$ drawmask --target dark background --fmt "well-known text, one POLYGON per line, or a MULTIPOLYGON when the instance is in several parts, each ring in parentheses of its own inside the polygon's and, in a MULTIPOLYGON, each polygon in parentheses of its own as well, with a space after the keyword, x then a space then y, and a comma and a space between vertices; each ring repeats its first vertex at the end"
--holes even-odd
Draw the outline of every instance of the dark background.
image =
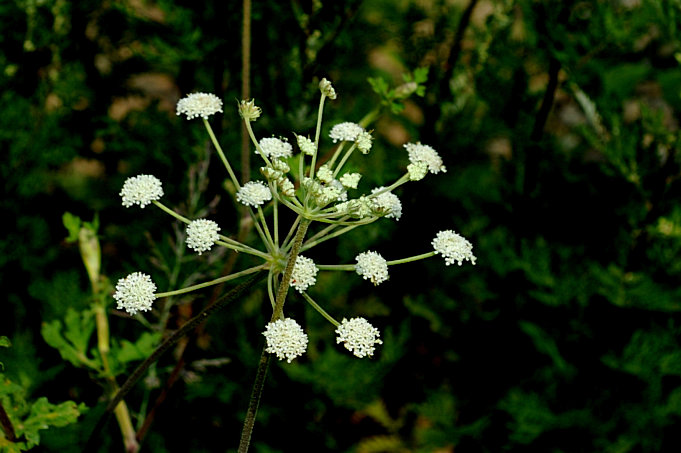
MULTIPOLYGON (((252 442, 257 452, 322 451, 393 452, 672 452, 681 449, 680 251, 681 225, 678 117, 681 106, 681 7, 672 0, 553 1, 549 0, 450 1, 380 0, 324 2, 264 0, 253 3, 251 94, 264 112, 254 127, 260 137, 313 131, 321 76, 333 81, 339 99, 327 103, 324 132, 340 121, 358 121, 380 102, 366 78, 380 76, 394 86, 402 83, 401 75, 428 66, 425 97, 410 97, 401 113, 386 112, 373 124, 374 148, 368 158, 352 161, 364 175, 365 188, 391 183, 408 163, 401 144, 419 140, 437 149, 449 170, 398 190, 405 212, 400 222, 382 220, 309 252, 318 263, 350 263, 361 250, 377 250, 389 260, 428 251, 437 230, 454 229, 472 241, 478 264, 446 267, 440 258, 390 268, 391 280, 375 288, 352 273, 321 273, 310 294, 336 317, 364 316, 381 330, 384 343, 372 359, 356 359, 335 344, 333 328, 294 294, 286 305, 310 336, 308 355, 292 364, 272 365, 252 442)), ((235 100, 241 97, 241 2, 165 0, 47 2, 12 1, 0 3, 0 142, 5 232, 0 238, 1 331, 14 345, 0 354, 7 376, 23 385, 31 398, 46 396, 53 402, 72 400, 92 408, 75 424, 42 432, 41 451, 78 451, 104 406, 98 377, 65 361, 41 338, 41 324, 64 318, 67 308, 86 309, 90 291, 77 246, 66 242, 61 217, 67 210, 89 221, 98 212, 104 272, 113 281, 135 270, 150 273, 162 291, 172 286, 158 264, 172 257, 178 235, 168 217, 156 209, 123 209, 118 194, 126 177, 149 172, 164 180, 164 203, 191 212, 189 176, 205 158, 209 142, 199 121, 185 121, 174 114, 176 100, 193 91, 213 92, 225 101, 224 112, 211 120, 228 156, 239 170, 240 126, 235 100)), ((142 451, 223 451, 236 448, 269 313, 266 292, 262 288, 208 320, 203 331, 189 339, 181 375, 157 411, 142 451), (227 359, 221 366, 198 367, 196 360, 227 359)), ((198 204, 231 235, 238 229, 238 210, 224 185, 225 173, 214 153, 198 204)), ((183 260, 178 279, 213 278, 227 256, 211 261, 183 260)), ((115 312, 111 303, 111 337, 136 341, 146 327, 115 312)), ((141 381, 126 400, 137 425, 143 400, 152 405, 160 390, 141 381)), ((172 311, 167 328, 172 330, 211 296, 209 290, 172 311)), ((123 451, 118 429, 112 420, 102 437, 102 451, 123 451)), ((178 358, 167 353, 154 371, 163 385, 178 358)))

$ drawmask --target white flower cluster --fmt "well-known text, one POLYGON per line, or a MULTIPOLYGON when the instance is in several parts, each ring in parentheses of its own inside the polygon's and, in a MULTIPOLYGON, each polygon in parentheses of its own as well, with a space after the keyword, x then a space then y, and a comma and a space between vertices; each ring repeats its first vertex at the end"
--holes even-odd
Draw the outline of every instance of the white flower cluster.
POLYGON ((307 350, 308 338, 301 326, 294 320, 290 318, 284 318, 268 323, 266 329, 263 333, 266 339, 266 352, 274 354, 281 360, 286 359, 289 364, 295 358, 302 355, 307 350))
POLYGON ((268 186, 259 181, 250 181, 240 188, 236 195, 237 200, 241 203, 247 206, 257 207, 272 199, 272 194, 268 186))
POLYGON ((372 145, 372 137, 370 133, 365 131, 361 131, 363 132, 359 133, 356 139, 357 147, 363 154, 368 154, 371 149, 372 145))
POLYGON ((387 261, 377 252, 367 251, 356 256, 356 263, 355 268, 356 272, 366 280, 370 280, 375 286, 385 281, 389 278, 387 261))
POLYGON ((292 274, 290 284, 300 292, 306 291, 308 287, 313 286, 316 282, 316 276, 318 272, 318 269, 312 259, 299 255, 296 260, 292 274))
POLYGON ((122 197, 122 206, 129 207, 137 203, 142 208, 154 201, 160 199, 164 193, 162 187, 161 181, 157 178, 151 175, 139 175, 127 179, 124 184, 122 189, 119 195, 122 197))
POLYGON ((113 298, 117 301, 117 308, 126 310, 129 314, 133 315, 140 311, 149 311, 155 299, 156 286, 152 281, 150 276, 139 272, 135 272, 124 278, 118 280, 113 298))
POLYGON ((198 117, 205 119, 218 112, 222 112, 222 102, 218 97, 213 94, 204 93, 198 92, 200 93, 193 93, 178 101, 176 108, 177 115, 185 114, 188 120, 198 117))
POLYGON ((292 152, 293 148, 287 141, 273 137, 268 137, 260 140, 259 144, 262 151, 266 157, 273 158, 287 158, 292 156, 292 152))
POLYGON ((300 149, 302 153, 310 156, 314 155, 316 148, 314 143, 310 139, 305 137, 301 135, 296 135, 297 142, 300 149))
MULTIPOLYGON (((380 213, 388 213, 384 216, 387 218, 393 218, 396 220, 400 220, 402 213, 402 204, 398 197, 391 192, 384 192, 372 198, 374 210, 380 213)), ((377 187, 372 190, 372 195, 384 189, 384 187, 377 187)))
POLYGON ((219 234, 220 228, 216 222, 205 219, 199 219, 193 221, 188 225, 186 230, 187 236, 187 246, 192 249, 200 255, 204 252, 210 250, 215 243, 219 238, 219 234))
POLYGON ((354 318, 348 321, 345 317, 342 322, 336 329, 337 339, 337 343, 344 343, 345 348, 353 353, 357 357, 362 358, 366 356, 373 356, 376 344, 382 344, 382 340, 380 340, 380 333, 378 329, 374 327, 364 318, 354 318))
POLYGON ((358 136, 365 130, 361 126, 355 123, 349 122, 342 122, 344 123, 337 124, 333 126, 328 136, 333 140, 333 143, 337 143, 339 141, 349 141, 353 142, 357 140, 358 136))
POLYGON ((412 164, 416 164, 420 162, 425 163, 431 173, 436 174, 440 172, 446 172, 446 168, 443 164, 442 160, 438 153, 431 147, 418 142, 416 143, 408 143, 402 146, 407 150, 409 159, 412 164))
POLYGON ((344 187, 347 188, 357 189, 358 184, 362 176, 360 173, 345 173, 339 180, 344 187))
POLYGON ((467 240, 452 230, 445 230, 437 233, 436 237, 431 241, 436 254, 440 254, 445 258, 446 266, 457 262, 460 267, 464 260, 468 260, 475 266, 476 259, 472 251, 472 244, 467 240))

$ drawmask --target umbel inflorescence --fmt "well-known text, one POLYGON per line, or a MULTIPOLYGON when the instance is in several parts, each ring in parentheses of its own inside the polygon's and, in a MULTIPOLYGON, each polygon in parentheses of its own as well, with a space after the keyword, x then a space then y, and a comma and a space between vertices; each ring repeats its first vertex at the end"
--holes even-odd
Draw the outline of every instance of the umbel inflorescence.
POLYGON ((156 286, 148 275, 138 271, 118 281, 114 296, 120 308, 131 314, 151 309, 155 299, 185 293, 261 271, 267 271, 267 289, 273 312, 271 321, 265 328, 266 352, 289 362, 306 352, 308 340, 303 328, 293 319, 284 317, 283 308, 289 286, 295 288, 311 306, 336 327, 337 342, 357 357, 373 356, 376 345, 382 344, 379 330, 362 317, 338 321, 321 307, 307 292, 316 282, 318 271, 353 271, 372 285, 379 285, 389 280, 389 267, 439 255, 443 257, 447 265, 468 261, 475 264, 471 243, 452 230, 439 231, 432 241, 432 250, 417 256, 388 260, 376 251, 358 251, 355 263, 318 265, 307 255, 307 251, 330 239, 383 218, 398 221, 403 213, 401 201, 394 192, 400 186, 446 170, 441 157, 431 146, 419 143, 405 143, 407 165, 404 175, 388 186, 374 188, 367 193, 357 193, 362 174, 343 170, 357 149, 362 156, 370 153, 373 141, 371 134, 360 123, 344 122, 334 125, 328 135, 333 147, 327 160, 320 166, 320 136, 325 98, 336 99, 337 95, 331 83, 325 78, 319 83, 321 94, 314 138, 294 131, 290 138, 269 136, 257 139, 251 125, 262 113, 252 100, 238 102, 238 108, 257 154, 262 160, 261 179, 240 184, 207 119, 222 110, 222 102, 216 95, 201 93, 190 94, 177 103, 177 113, 189 119, 201 118, 214 146, 236 189, 236 201, 246 207, 262 245, 253 246, 220 234, 221 229, 215 221, 207 219, 188 219, 158 201, 164 196, 161 181, 149 174, 128 178, 120 193, 124 207, 154 205, 186 224, 186 245, 199 255, 209 252, 216 245, 251 255, 263 261, 258 265, 214 280, 167 292, 156 292, 156 286), (279 212, 283 207, 295 213, 293 224, 282 230, 279 212), (307 235, 310 225, 319 224, 316 232, 307 235), (265 207, 271 215, 269 222, 265 214, 265 207))

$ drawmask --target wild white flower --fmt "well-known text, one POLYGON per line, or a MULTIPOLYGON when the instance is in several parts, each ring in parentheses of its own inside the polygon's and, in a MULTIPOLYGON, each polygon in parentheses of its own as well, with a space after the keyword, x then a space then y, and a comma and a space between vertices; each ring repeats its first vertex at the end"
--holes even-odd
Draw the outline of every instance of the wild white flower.
POLYGON ((366 356, 373 356, 376 344, 382 344, 379 330, 371 325, 366 319, 357 317, 350 320, 344 318, 342 322, 336 329, 337 339, 337 343, 344 343, 345 348, 353 353, 357 357, 362 358, 366 356))
POLYGON ((199 92, 190 94, 184 98, 180 99, 177 104, 176 111, 177 115, 185 114, 188 120, 189 120, 199 117, 206 119, 210 116, 218 112, 222 112, 222 102, 215 94, 203 93, 199 92))
POLYGON ((325 78, 323 78, 319 83, 319 87, 321 92, 326 96, 333 100, 335 100, 337 96, 335 91, 330 81, 329 81, 325 78))
POLYGON ((250 181, 240 188, 236 195, 237 200, 241 203, 247 206, 257 207, 272 199, 272 195, 268 186, 259 181, 250 181))
POLYGON ((446 168, 443 164, 442 160, 438 153, 431 147, 418 142, 416 143, 408 143, 402 146, 407 149, 410 162, 412 163, 423 162, 427 164, 430 172, 436 174, 440 172, 446 172, 446 168))
POLYGON ((424 178, 428 171, 428 165, 424 162, 415 162, 417 163, 412 163, 407 166, 407 170, 411 181, 418 181, 424 178))
POLYGON ((117 308, 126 310, 129 314, 133 315, 140 311, 149 311, 155 299, 156 286, 149 275, 139 272, 135 272, 124 278, 118 280, 116 287, 116 291, 113 296, 117 303, 117 308))
POLYGON ((356 272, 366 280, 370 280, 375 286, 385 281, 389 278, 388 269, 388 265, 385 259, 381 255, 376 252, 368 251, 359 254, 356 258, 357 263, 355 267, 356 272))
POLYGON ((349 122, 344 122, 334 125, 329 133, 329 137, 333 140, 333 144, 339 141, 350 141, 354 142, 358 137, 364 130, 362 127, 355 123, 349 122))
POLYGON ((268 137, 260 140, 259 144, 262 151, 266 157, 275 158, 287 158, 292 156, 292 146, 287 142, 281 139, 273 137, 268 137))
POLYGON ((372 146, 372 137, 370 133, 365 131, 361 131, 363 132, 359 133, 357 139, 356 138, 357 148, 364 154, 368 154, 372 146))
POLYGON ((464 260, 468 260, 475 265, 476 259, 472 251, 472 244, 463 237, 451 230, 445 230, 437 233, 436 237, 431 241, 436 254, 440 254, 445 258, 446 266, 457 262, 460 267, 464 260))
POLYGON ((345 187, 348 188, 356 189, 360 180, 362 176, 360 173, 345 173, 340 179, 341 184, 345 187))
POLYGON ((317 172, 317 176, 319 180, 325 183, 328 183, 333 180, 333 171, 330 170, 329 166, 325 164, 320 167, 317 172))
POLYGON ((302 153, 310 156, 314 155, 316 148, 314 142, 307 138, 301 135, 296 135, 297 142, 300 149, 302 153))
POLYGON ((123 206, 128 207, 137 204, 142 208, 154 201, 160 199, 164 194, 161 181, 157 178, 151 175, 138 175, 138 176, 127 178, 120 193, 123 206))
MULTIPOLYGON (((371 198, 374 210, 378 211, 382 213, 388 213, 384 216, 387 218, 393 218, 396 220, 400 220, 402 213, 402 204, 398 197, 391 192, 385 192, 371 198)), ((376 193, 384 189, 384 187, 379 187, 372 190, 372 194, 376 193)))
POLYGON ((216 222, 205 219, 199 219, 193 221, 188 225, 186 230, 187 234, 187 246, 195 251, 200 255, 204 252, 210 250, 215 243, 219 238, 219 234, 220 228, 216 222))
POLYGON ((314 285, 316 282, 316 277, 318 270, 313 260, 303 256, 299 255, 296 259, 295 265, 293 270, 290 284, 297 289, 301 293, 309 287, 314 285))
POLYGON ((302 355, 306 350, 308 342, 308 338, 299 324, 294 320, 290 318, 284 318, 268 323, 266 329, 263 333, 266 339, 266 352, 276 354, 277 358, 281 360, 286 359, 289 364, 295 358, 302 355))

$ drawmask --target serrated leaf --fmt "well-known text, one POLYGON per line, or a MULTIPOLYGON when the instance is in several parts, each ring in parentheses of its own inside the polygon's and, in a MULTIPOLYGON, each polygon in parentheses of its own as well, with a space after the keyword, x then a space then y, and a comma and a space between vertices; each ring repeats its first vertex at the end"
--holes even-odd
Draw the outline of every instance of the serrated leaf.
POLYGON ((380 78, 367 78, 368 82, 374 91, 381 97, 387 97, 389 89, 389 85, 384 79, 380 78))
POLYGON ((3 437, 0 437, 0 452, 7 453, 13 453, 25 451, 29 449, 25 442, 12 442, 3 437))
POLYGON ((426 82, 428 77, 429 67, 422 67, 415 69, 413 73, 413 81, 417 83, 417 84, 421 84, 426 82))
POLYGON ((69 308, 65 317, 65 322, 66 330, 64 336, 68 340, 76 347, 79 352, 85 353, 87 349, 90 338, 96 326, 93 312, 91 310, 87 310, 80 312, 69 308))
MULTIPOLYGON (((126 340, 122 340, 119 345, 112 345, 111 353, 117 363, 124 368, 125 364, 130 362, 143 360, 150 356, 160 341, 160 333, 145 332, 133 343, 126 340)), ((117 369, 113 372, 117 374, 124 371, 124 369, 117 369)))
POLYGON ((39 431, 53 427, 62 427, 75 422, 80 414, 88 408, 82 404, 78 405, 72 401, 67 401, 56 405, 49 403, 46 397, 41 397, 32 404, 30 414, 22 423, 17 426, 17 436, 23 435, 27 440, 30 445, 38 445, 40 441, 39 431))
POLYGON ((90 310, 79 312, 70 308, 65 318, 66 330, 62 335, 62 330, 64 326, 61 321, 57 320, 47 323, 43 323, 41 333, 45 341, 52 347, 58 350, 62 358, 79 367, 85 365, 94 369, 99 369, 99 362, 89 358, 86 353, 88 344, 92 333, 95 327, 93 315, 90 310))

